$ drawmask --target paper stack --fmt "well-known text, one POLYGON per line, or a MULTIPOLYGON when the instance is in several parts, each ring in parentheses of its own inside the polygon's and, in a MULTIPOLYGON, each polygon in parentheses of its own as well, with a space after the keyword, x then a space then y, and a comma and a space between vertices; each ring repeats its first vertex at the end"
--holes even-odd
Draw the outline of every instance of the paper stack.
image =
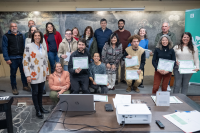
POLYGON ((113 98, 113 102, 115 107, 116 108, 118 104, 131 104, 131 95, 126 95, 116 94, 115 98, 113 98))

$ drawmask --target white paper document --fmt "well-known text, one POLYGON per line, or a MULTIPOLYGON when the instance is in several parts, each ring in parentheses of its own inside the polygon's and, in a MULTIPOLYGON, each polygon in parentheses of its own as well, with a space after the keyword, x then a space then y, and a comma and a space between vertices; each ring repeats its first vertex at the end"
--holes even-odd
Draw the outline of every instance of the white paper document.
POLYGON ((139 74, 138 76, 137 70, 126 70, 126 79, 129 80, 138 80, 139 78, 139 74))
MULTIPOLYGON (((177 98, 175 97, 177 96, 170 96, 170 104, 177 103, 184 103, 182 102, 177 98)), ((156 101, 156 96, 151 96, 151 98, 152 98, 155 103, 156 101)))
POLYGON ((116 108, 118 104, 131 104, 131 95, 126 95, 116 94, 115 98, 113 98, 113 102, 115 107, 116 108))
POLYGON ((189 112, 177 112, 172 114, 166 115, 164 115, 164 117, 175 125, 182 130, 187 133, 193 132, 200 131, 200 112, 196 111, 190 111, 192 112, 187 113, 189 112))
POLYGON ((179 69, 194 69, 194 64, 193 60, 179 60, 180 65, 179 63, 179 69))
POLYGON ((106 95, 93 95, 94 101, 104 102, 108 102, 108 96, 106 95))
POLYGON ((108 81, 108 75, 106 74, 95 74, 95 81, 97 85, 107 85, 108 81))
POLYGON ((181 69, 179 68, 180 75, 181 74, 185 74, 196 73, 196 71, 193 71, 194 69, 195 68, 191 69, 181 69))
POLYGON ((67 58, 63 59, 68 62, 69 62, 70 57, 71 53, 70 52, 66 52, 67 58))
POLYGON ((138 60, 138 56, 133 56, 131 59, 125 58, 125 63, 126 67, 129 67, 139 65, 138 60))
POLYGON ((170 106, 170 92, 164 91, 157 91, 156 94, 156 105, 159 106, 170 106))
POLYGON ((88 69, 88 57, 73 57, 73 69, 81 68, 82 69, 88 69))
POLYGON ((160 58, 159 60, 157 69, 162 70, 163 70, 167 71, 172 72, 174 65, 174 63, 175 61, 164 59, 160 58))

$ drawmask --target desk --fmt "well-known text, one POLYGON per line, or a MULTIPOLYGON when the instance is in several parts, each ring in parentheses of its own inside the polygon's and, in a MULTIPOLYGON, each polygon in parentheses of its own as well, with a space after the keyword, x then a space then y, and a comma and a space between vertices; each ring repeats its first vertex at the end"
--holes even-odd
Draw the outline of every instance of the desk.
POLYGON ((6 114, 6 119, 2 120, 0 120, 0 129, 5 129, 7 128, 8 133, 13 133, 13 128, 12 117, 11 106, 13 102, 13 97, 11 97, 7 100, 0 100, 0 112, 5 112, 6 114))
MULTIPOLYGON (((123 130, 121 131, 126 132, 132 132, 153 133, 165 132, 176 133, 182 133, 183 131, 181 130, 166 119, 162 116, 167 114, 174 113, 176 109, 177 110, 196 110, 200 111, 200 106, 191 100, 186 96, 182 94, 173 94, 183 102, 182 104, 171 104, 170 107, 157 107, 153 101, 150 96, 152 95, 148 94, 130 94, 132 95, 132 99, 140 99, 146 102, 149 107, 151 107, 152 117, 152 121, 150 125, 146 124, 142 125, 143 124, 135 125, 125 125, 123 130), (165 126, 165 129, 161 129, 155 124, 155 120, 159 119, 165 126)), ((67 117, 65 121, 66 122, 72 124, 74 123, 79 124, 86 124, 95 126, 99 125, 103 125, 108 126, 114 128, 119 127, 116 117, 115 112, 115 108, 113 112, 106 112, 104 108, 104 104, 111 103, 114 107, 112 99, 113 98, 115 97, 115 94, 109 94, 109 101, 107 102, 96 102, 96 113, 91 115, 82 116, 74 117, 67 117)), ((49 122, 45 122, 39 132, 40 133, 64 133, 68 132, 62 129, 64 129, 62 124, 52 123, 49 122)), ((55 121, 57 122, 62 120, 64 118, 56 118, 62 116, 61 112, 57 111, 51 116, 53 117, 50 116, 49 120, 55 121)), ((116 132, 120 130, 120 129, 116 130, 112 130, 107 128, 101 127, 97 128, 105 132, 116 132)), ((81 132, 86 133, 90 132, 94 133, 95 132, 99 132, 91 128, 87 128, 82 130, 81 131, 81 132)), ((74 129, 81 128, 81 126, 72 126, 66 125, 66 127, 70 129, 74 129)))

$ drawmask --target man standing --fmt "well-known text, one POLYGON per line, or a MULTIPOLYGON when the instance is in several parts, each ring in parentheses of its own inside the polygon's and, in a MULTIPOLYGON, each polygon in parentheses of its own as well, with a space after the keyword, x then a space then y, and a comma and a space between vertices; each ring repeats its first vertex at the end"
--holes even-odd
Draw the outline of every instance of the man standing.
POLYGON ((137 56, 138 58, 138 63, 139 65, 128 67, 127 66, 125 70, 137 70, 137 75, 138 73, 139 79, 137 80, 128 80, 126 79, 127 84, 128 88, 126 90, 127 92, 131 92, 132 87, 135 92, 139 93, 141 91, 138 88, 138 87, 141 83, 143 78, 143 71, 142 71, 144 67, 146 59, 145 52, 145 50, 141 47, 139 45, 140 40, 141 40, 139 35, 134 35, 129 38, 129 42, 131 43, 131 46, 125 49, 124 55, 123 56, 123 60, 125 60, 125 58, 131 59, 133 56, 137 56))
POLYGON ((3 36, 2 47, 3 55, 4 59, 9 66, 10 64, 10 77, 12 89, 12 93, 15 95, 17 95, 19 94, 17 90, 16 75, 18 67, 19 67, 21 75, 21 79, 23 84, 23 90, 29 91, 31 90, 27 83, 27 82, 23 69, 23 65, 22 63, 24 50, 25 44, 23 35, 18 31, 18 28, 16 23, 10 23, 10 30, 3 36))
POLYGON ((111 34, 112 34, 112 31, 106 27, 107 25, 107 20, 103 18, 103 19, 100 20, 100 22, 101 28, 97 29, 94 34, 95 37, 97 41, 98 51, 100 54, 101 56, 103 46, 104 46, 106 42, 108 42, 109 39, 111 34))
MULTIPOLYGON (((131 33, 127 30, 124 29, 125 24, 125 20, 121 19, 118 21, 118 27, 119 29, 114 32, 117 33, 119 37, 119 39, 122 44, 123 50, 123 54, 128 45, 129 44, 128 39, 131 35, 131 33)), ((116 79, 117 78, 116 82, 118 79, 118 82, 123 81, 121 82, 125 82, 125 75, 124 77, 125 71, 125 64, 123 60, 120 60, 120 65, 117 75, 116 79)))
MULTIPOLYGON (((36 25, 34 21, 33 20, 29 20, 28 22, 28 26, 29 28, 34 25, 36 25)), ((25 38, 25 39, 29 37, 28 36, 29 31, 24 34, 25 38)))
POLYGON ((154 46, 156 47, 161 36, 165 34, 166 34, 170 37, 172 41, 174 46, 176 45, 176 37, 174 33, 169 31, 170 28, 169 23, 165 22, 162 24, 161 30, 162 28, 162 32, 157 34, 156 38, 155 39, 154 46))
MULTIPOLYGON (((62 59, 65 59, 69 57, 67 56, 70 56, 73 52, 77 50, 77 43, 76 38, 75 40, 72 36, 72 31, 69 29, 67 29, 65 33, 65 37, 62 41, 59 46, 58 53, 58 57, 62 59), (69 54, 66 53, 71 53, 69 54)), ((63 62, 65 72, 66 71, 68 71, 68 61, 62 60, 63 62)))
POLYGON ((78 41, 78 49, 74 52, 71 54, 69 64, 68 62, 68 67, 70 75, 71 89, 73 94, 79 94, 80 87, 81 87, 83 94, 88 94, 90 93, 89 88, 89 73, 88 69, 80 69, 82 68, 73 69, 73 58, 76 57, 88 57, 88 65, 89 67, 89 62, 91 59, 91 57, 88 51, 87 49, 86 51, 86 40, 84 38, 80 38, 78 41))

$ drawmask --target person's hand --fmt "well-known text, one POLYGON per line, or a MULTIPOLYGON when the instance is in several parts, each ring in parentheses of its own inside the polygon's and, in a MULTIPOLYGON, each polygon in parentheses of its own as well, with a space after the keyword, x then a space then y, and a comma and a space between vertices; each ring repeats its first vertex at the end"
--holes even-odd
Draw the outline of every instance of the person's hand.
POLYGON ((179 66, 180 64, 180 62, 178 61, 176 61, 176 65, 179 66))
POLYGON ((80 73, 80 72, 82 69, 81 68, 77 68, 75 71, 75 73, 80 73))
POLYGON ((106 86, 109 86, 109 84, 108 82, 106 86))
POLYGON ((169 71, 167 71, 163 70, 163 75, 165 75, 169 73, 169 71))
POLYGON ((153 54, 152 50, 150 53, 151 57, 153 54))
POLYGON ((192 71, 194 71, 198 72, 199 70, 200 69, 195 69, 192 71))
POLYGON ((28 76, 27 78, 27 82, 30 83, 31 83, 31 76, 28 76))
POLYGON ((131 59, 132 57, 133 56, 130 55, 126 56, 126 58, 131 59))
POLYGON ((161 70, 157 69, 158 72, 163 75, 163 70, 161 70))
POLYGON ((141 71, 140 68, 137 72, 139 76, 141 72, 141 71))
POLYGON ((64 54, 60 56, 65 59, 66 57, 67 59, 67 55, 64 54))
POLYGON ((5 62, 9 65, 12 64, 11 60, 9 60, 5 62))
POLYGON ((110 69, 111 67, 111 66, 108 62, 107 64, 107 68, 110 69))
POLYGON ((111 66, 113 71, 114 70, 116 69, 116 66, 114 64, 111 66))
POLYGON ((57 94, 58 94, 57 96, 59 99, 59 95, 62 94, 60 90, 57 94))
POLYGON ((49 78, 49 75, 46 75, 46 79, 48 82, 49 78))
POLYGON ((95 81, 92 82, 94 83, 92 84, 97 85, 95 81))

